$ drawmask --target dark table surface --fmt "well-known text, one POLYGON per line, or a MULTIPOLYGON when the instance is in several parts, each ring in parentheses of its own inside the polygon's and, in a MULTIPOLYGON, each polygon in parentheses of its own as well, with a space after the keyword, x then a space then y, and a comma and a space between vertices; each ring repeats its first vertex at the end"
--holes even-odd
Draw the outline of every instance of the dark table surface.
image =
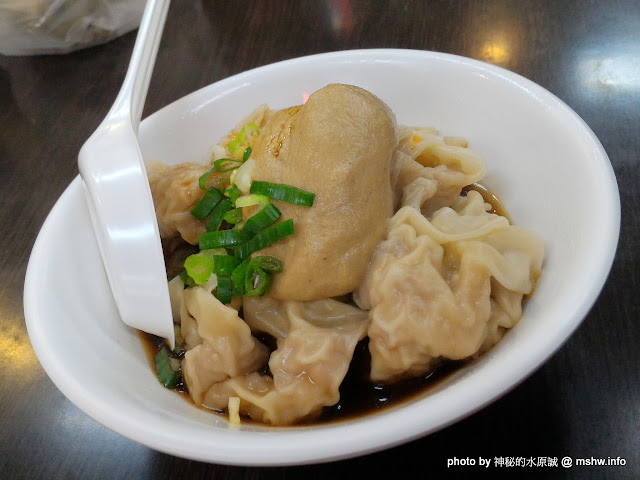
POLYGON ((506 474, 516 478, 640 478, 640 195, 640 3, 619 1, 485 1, 461 2, 325 0, 296 2, 175 0, 171 8, 145 108, 146 115, 201 87, 247 69, 298 56, 345 49, 389 47, 439 51, 466 56, 499 65, 531 79, 560 97, 588 123, 605 147, 616 174, 621 195, 622 217, 620 243, 609 279, 586 320, 556 354, 513 391, 469 418, 430 436, 390 450, 355 459, 320 465, 279 468, 248 468, 211 465, 164 455, 119 436, 91 419, 68 401, 46 376, 31 347, 25 326, 22 297, 26 266, 36 235, 53 204, 77 173, 76 157, 80 147, 102 120, 115 97, 125 73, 135 37, 133 32, 102 46, 58 56, 0 57, 0 378, 0 478, 285 478, 359 475, 376 478, 389 475, 457 478, 480 473, 472 468, 446 469, 448 457, 623 457, 626 466, 491 468, 490 475, 506 474))

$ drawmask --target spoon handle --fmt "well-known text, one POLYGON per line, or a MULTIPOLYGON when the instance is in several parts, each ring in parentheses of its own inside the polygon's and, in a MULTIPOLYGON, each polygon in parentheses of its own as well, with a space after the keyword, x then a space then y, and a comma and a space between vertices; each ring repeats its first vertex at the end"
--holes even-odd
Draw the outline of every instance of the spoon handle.
POLYGON ((171 0, 148 0, 145 8, 132 54, 128 70, 118 95, 107 117, 112 117, 124 115, 130 115, 131 122, 135 132, 137 133, 148 89, 169 6, 171 0))
POLYGON ((109 282, 119 314, 125 324, 167 339, 171 349, 174 348, 175 336, 162 247, 151 192, 137 135, 142 111, 170 0, 148 0, 137 37, 128 71, 116 101, 104 120, 82 147, 78 157, 79 170, 86 187, 89 211, 109 282))

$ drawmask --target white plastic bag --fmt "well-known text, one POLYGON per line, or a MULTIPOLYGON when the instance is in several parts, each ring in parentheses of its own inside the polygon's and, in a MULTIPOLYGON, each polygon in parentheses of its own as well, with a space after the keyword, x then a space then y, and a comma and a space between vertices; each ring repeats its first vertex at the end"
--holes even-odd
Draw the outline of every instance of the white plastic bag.
POLYGON ((0 0, 0 53, 6 55, 60 54, 103 43, 126 33, 138 27, 146 4, 145 0, 0 0))

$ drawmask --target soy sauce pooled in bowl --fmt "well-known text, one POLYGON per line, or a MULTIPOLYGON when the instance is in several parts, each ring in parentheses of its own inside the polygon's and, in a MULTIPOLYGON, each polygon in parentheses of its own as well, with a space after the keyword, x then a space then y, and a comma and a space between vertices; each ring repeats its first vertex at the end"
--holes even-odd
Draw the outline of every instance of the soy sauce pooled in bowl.
MULTIPOLYGON (((368 349, 368 339, 365 338, 357 345, 348 371, 340 387, 340 401, 334 405, 323 407, 321 413, 313 418, 301 420, 294 425, 305 426, 347 420, 380 412, 386 409, 399 406, 436 388, 452 374, 469 364, 474 360, 448 361, 444 362, 433 371, 420 377, 406 379, 389 385, 381 384, 372 384, 368 377, 370 369, 370 355, 368 349)), ((166 347, 164 339, 140 331, 139 335, 151 369, 155 368, 154 357, 166 347)), ((180 381, 173 389, 187 401, 193 404, 184 381, 180 381)), ((273 351, 277 348, 275 339, 269 335, 256 335, 259 339, 273 351)), ((226 416, 227 410, 211 411, 226 416)), ((251 418, 245 417, 242 422, 252 422, 251 418)), ((267 366, 264 373, 269 374, 267 366)), ((180 360, 183 355, 176 355, 180 360)))

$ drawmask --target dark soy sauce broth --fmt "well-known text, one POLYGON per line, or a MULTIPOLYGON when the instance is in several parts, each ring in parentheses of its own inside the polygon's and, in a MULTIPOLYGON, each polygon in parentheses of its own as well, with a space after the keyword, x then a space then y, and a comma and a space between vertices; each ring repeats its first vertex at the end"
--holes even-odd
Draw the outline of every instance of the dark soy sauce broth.
MULTIPOLYGON (((369 339, 365 338, 357 344, 349 369, 340 387, 340 399, 337 404, 324 408, 319 416, 309 420, 303 420, 293 426, 304 426, 352 419, 375 413, 412 400, 435 388, 452 374, 462 368, 474 362, 475 358, 457 361, 444 360, 431 371, 421 376, 398 381, 392 384, 376 384, 369 381, 370 367, 370 355, 368 347, 369 339)), ((477 183, 463 188, 460 196, 466 196, 469 191, 474 190, 481 194, 485 202, 492 206, 490 212, 506 217, 511 222, 510 216, 498 198, 483 185, 477 183)), ((154 356, 166 345, 163 339, 140 331, 139 335, 152 371, 155 373, 154 356)), ((255 336, 272 351, 276 349, 276 339, 266 334, 256 334, 255 336)), ((185 384, 183 380, 173 389, 192 404, 185 384)), ((247 418, 242 418, 243 423, 259 423, 247 418)), ((262 373, 271 374, 267 365, 262 373)))
MULTIPOLYGON (((435 387, 452 373, 471 362, 473 360, 455 361, 446 361, 427 374, 417 377, 399 381, 392 384, 374 384, 369 381, 370 365, 370 357, 367 337, 356 345, 353 359, 348 371, 340 387, 340 399, 338 403, 329 407, 324 407, 320 415, 310 420, 304 420, 292 426, 305 426, 352 419, 368 415, 410 401, 435 387)), ((144 347, 145 353, 151 369, 155 373, 154 357, 161 349, 166 347, 164 339, 140 331, 139 336, 144 347)), ((276 347, 276 342, 274 338, 268 335, 256 335, 258 339, 273 351, 276 347)), ((185 384, 182 380, 174 389, 179 394, 186 400, 192 403, 185 384)), ((243 417, 243 423, 260 423, 243 417)), ((266 366, 263 373, 271 374, 266 366)), ((225 413, 208 410, 214 413, 225 413)))
POLYGON ((348 371, 340 387, 340 400, 336 405, 324 408, 319 418, 305 424, 323 423, 341 420, 347 420, 378 412, 384 409, 410 401, 436 387, 452 373, 471 361, 444 361, 433 370, 421 376, 398 381, 392 384, 372 384, 369 378, 370 370, 370 355, 368 347, 369 340, 365 337, 356 347, 353 358, 348 371))

